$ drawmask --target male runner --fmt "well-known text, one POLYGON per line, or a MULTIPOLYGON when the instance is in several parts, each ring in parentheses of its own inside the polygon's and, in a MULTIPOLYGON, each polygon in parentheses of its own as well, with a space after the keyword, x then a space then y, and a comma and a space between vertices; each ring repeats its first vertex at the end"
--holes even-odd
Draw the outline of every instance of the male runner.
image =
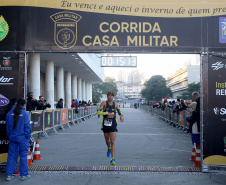
POLYGON ((110 160, 110 164, 112 165, 116 165, 115 160, 115 141, 117 129, 117 124, 116 111, 116 109, 120 117, 120 121, 123 122, 124 120, 124 118, 119 108, 118 103, 114 102, 113 103, 114 93, 110 91, 109 93, 108 91, 107 97, 108 101, 104 102, 102 102, 99 109, 98 110, 97 115, 103 115, 103 120, 101 130, 103 130, 106 143, 107 147, 108 147, 107 156, 108 157, 112 157, 110 160))

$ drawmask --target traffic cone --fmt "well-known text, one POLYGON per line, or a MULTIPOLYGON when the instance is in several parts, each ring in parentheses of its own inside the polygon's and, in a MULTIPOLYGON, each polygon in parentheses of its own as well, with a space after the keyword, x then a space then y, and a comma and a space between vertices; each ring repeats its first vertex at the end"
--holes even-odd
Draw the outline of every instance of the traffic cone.
POLYGON ((33 165, 35 163, 32 163, 31 154, 29 150, 27 153, 27 157, 28 165, 33 165))
POLYGON ((195 161, 196 157, 196 143, 194 142, 193 146, 192 153, 190 161, 195 161))
POLYGON ((200 145, 198 145, 196 153, 196 158, 194 167, 201 167, 201 154, 200 145))
POLYGON ((40 152, 39 143, 38 139, 36 142, 34 155, 33 160, 42 160, 40 152))

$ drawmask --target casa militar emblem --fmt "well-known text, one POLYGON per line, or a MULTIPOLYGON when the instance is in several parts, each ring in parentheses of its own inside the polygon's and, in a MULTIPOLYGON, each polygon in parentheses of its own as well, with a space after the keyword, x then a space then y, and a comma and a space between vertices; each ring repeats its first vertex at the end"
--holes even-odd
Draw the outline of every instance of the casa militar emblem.
POLYGON ((81 16, 77 14, 72 12, 64 11, 65 12, 61 12, 51 15, 50 18, 55 22, 54 29, 54 40, 57 46, 58 45, 60 48, 65 49, 69 49, 73 47, 76 44, 77 40, 77 22, 82 18, 81 16))
POLYGON ((5 20, 3 16, 0 16, 0 41, 2 41, 7 35, 9 31, 9 27, 7 22, 5 20))
POLYGON ((3 57, 3 65, 6 67, 10 66, 11 62, 10 57, 3 57))

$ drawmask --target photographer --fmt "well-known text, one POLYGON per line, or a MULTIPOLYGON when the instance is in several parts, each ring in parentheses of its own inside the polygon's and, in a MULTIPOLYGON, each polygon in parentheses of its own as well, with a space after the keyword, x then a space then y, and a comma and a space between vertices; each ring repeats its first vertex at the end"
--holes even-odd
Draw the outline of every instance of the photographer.
POLYGON ((43 96, 39 96, 39 100, 38 103, 39 103, 37 107, 37 110, 45 110, 47 108, 51 108, 51 106, 46 100, 45 101, 43 96))
POLYGON ((38 101, 35 99, 34 99, 32 91, 31 93, 30 91, 27 98, 27 102, 26 109, 28 111, 32 111, 36 109, 36 107, 40 106, 39 105, 38 101))

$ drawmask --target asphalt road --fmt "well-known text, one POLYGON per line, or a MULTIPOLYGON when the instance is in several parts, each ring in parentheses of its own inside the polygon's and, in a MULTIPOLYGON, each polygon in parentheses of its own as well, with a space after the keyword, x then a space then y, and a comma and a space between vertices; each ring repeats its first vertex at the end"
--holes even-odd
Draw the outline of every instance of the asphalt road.
MULTIPOLYGON (((125 118, 124 122, 118 124, 118 131, 116 141, 116 164, 119 169, 125 167, 129 169, 133 167, 145 168, 154 167, 164 169, 164 167, 173 169, 188 168, 192 168, 194 163, 190 161, 192 146, 190 136, 180 130, 168 125, 164 122, 153 116, 138 109, 123 108, 122 111, 125 118)), ((65 130, 58 130, 59 134, 50 133, 49 138, 39 137, 40 148, 42 160, 38 161, 34 161, 35 164, 33 168, 41 166, 44 168, 49 166, 54 167, 62 166, 67 167, 80 167, 97 169, 100 167, 109 167, 109 160, 106 156, 107 147, 106 147, 102 131, 100 130, 102 118, 95 117, 65 130)), ((52 184, 56 185, 61 184, 85 184, 89 185, 114 184, 180 184, 226 184, 226 176, 221 174, 220 175, 214 174, 208 174, 197 172, 161 172, 121 171, 102 171, 98 170, 76 171, 40 171, 38 167, 35 171, 29 171, 33 178, 26 182, 20 182, 19 177, 17 177, 10 182, 4 182, 5 174, 0 174, 0 184, 11 184, 16 182, 18 184, 52 184)))

